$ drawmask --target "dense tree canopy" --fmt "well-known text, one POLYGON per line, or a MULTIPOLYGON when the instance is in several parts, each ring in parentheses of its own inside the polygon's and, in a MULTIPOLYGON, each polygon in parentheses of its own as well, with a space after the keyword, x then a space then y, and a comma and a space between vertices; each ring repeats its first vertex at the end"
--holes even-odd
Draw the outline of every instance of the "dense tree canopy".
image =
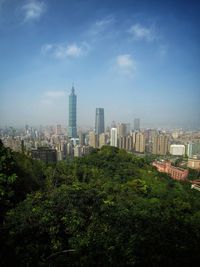
POLYGON ((44 166, 41 162, 34 161, 21 154, 15 154, 1 144, 0 148, 1 206, 1 235, 2 239, 1 248, 1 266, 139 266, 196 266, 200 259, 199 249, 200 239, 200 192, 190 189, 190 184, 174 181, 165 174, 158 173, 147 158, 139 158, 122 150, 112 147, 104 147, 100 150, 93 151, 90 155, 80 158, 69 159, 59 162, 55 165, 44 166))

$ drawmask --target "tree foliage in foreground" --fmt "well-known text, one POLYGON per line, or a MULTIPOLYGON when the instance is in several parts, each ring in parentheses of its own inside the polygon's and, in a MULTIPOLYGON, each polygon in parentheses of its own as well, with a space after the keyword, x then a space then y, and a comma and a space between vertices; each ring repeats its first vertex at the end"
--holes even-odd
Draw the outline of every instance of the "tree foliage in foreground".
POLYGON ((112 147, 104 147, 83 158, 77 158, 60 162, 56 166, 50 165, 45 167, 41 164, 25 157, 24 160, 20 160, 21 154, 15 154, 2 146, 4 158, 0 161, 7 164, 13 163, 13 169, 7 172, 5 168, 1 169, 6 186, 10 176, 15 175, 13 183, 18 185, 13 187, 12 183, 7 187, 1 184, 3 190, 12 190, 11 196, 5 196, 13 205, 7 205, 5 201, 0 204, 5 207, 1 227, 1 234, 3 242, 1 258, 1 266, 137 266, 196 266, 200 259, 199 249, 200 239, 200 193, 190 189, 190 185, 171 180, 168 176, 157 172, 149 163, 148 159, 138 158, 122 150, 112 147), (13 203, 13 196, 24 187, 24 195, 13 203))

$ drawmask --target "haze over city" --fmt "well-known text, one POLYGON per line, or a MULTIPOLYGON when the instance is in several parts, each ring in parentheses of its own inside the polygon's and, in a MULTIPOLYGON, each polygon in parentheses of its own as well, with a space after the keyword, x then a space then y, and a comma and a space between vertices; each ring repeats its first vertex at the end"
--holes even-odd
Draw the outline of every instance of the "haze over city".
POLYGON ((112 121, 133 123, 134 118, 140 118, 143 127, 173 127, 200 128, 200 98, 199 77, 200 65, 199 30, 200 22, 199 18, 200 4, 196 1, 97 1, 93 0, 83 1, 44 1, 0 0, 0 126, 22 126, 28 123, 33 125, 46 124, 68 124, 68 97, 73 83, 77 96, 77 125, 82 126, 94 126, 95 110, 98 106, 104 108, 106 125, 110 125, 112 121))

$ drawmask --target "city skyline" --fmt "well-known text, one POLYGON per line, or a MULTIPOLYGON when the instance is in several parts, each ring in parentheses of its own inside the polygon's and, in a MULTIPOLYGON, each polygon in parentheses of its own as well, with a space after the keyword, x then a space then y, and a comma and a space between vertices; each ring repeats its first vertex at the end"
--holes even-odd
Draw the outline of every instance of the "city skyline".
POLYGON ((77 112, 77 126, 85 125, 95 127, 95 111, 97 107, 103 107, 105 111, 105 125, 111 125, 111 121, 129 123, 133 124, 134 118, 140 118, 142 122, 142 127, 191 128, 200 129, 200 104, 199 75, 200 65, 199 30, 200 22, 199 17, 200 5, 195 1, 144 1, 103 1, 74 1, 70 3, 62 0, 58 1, 34 0, 25 1, 0 0, 0 127, 11 126, 59 124, 65 125, 68 120, 68 97, 73 80, 78 95, 77 112))

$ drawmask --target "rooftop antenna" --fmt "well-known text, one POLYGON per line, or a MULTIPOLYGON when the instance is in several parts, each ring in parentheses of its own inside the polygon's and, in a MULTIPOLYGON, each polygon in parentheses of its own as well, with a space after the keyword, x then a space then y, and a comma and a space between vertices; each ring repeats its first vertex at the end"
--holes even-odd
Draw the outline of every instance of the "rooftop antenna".
POLYGON ((72 94, 76 93, 75 92, 74 85, 74 80, 72 83, 72 94))

